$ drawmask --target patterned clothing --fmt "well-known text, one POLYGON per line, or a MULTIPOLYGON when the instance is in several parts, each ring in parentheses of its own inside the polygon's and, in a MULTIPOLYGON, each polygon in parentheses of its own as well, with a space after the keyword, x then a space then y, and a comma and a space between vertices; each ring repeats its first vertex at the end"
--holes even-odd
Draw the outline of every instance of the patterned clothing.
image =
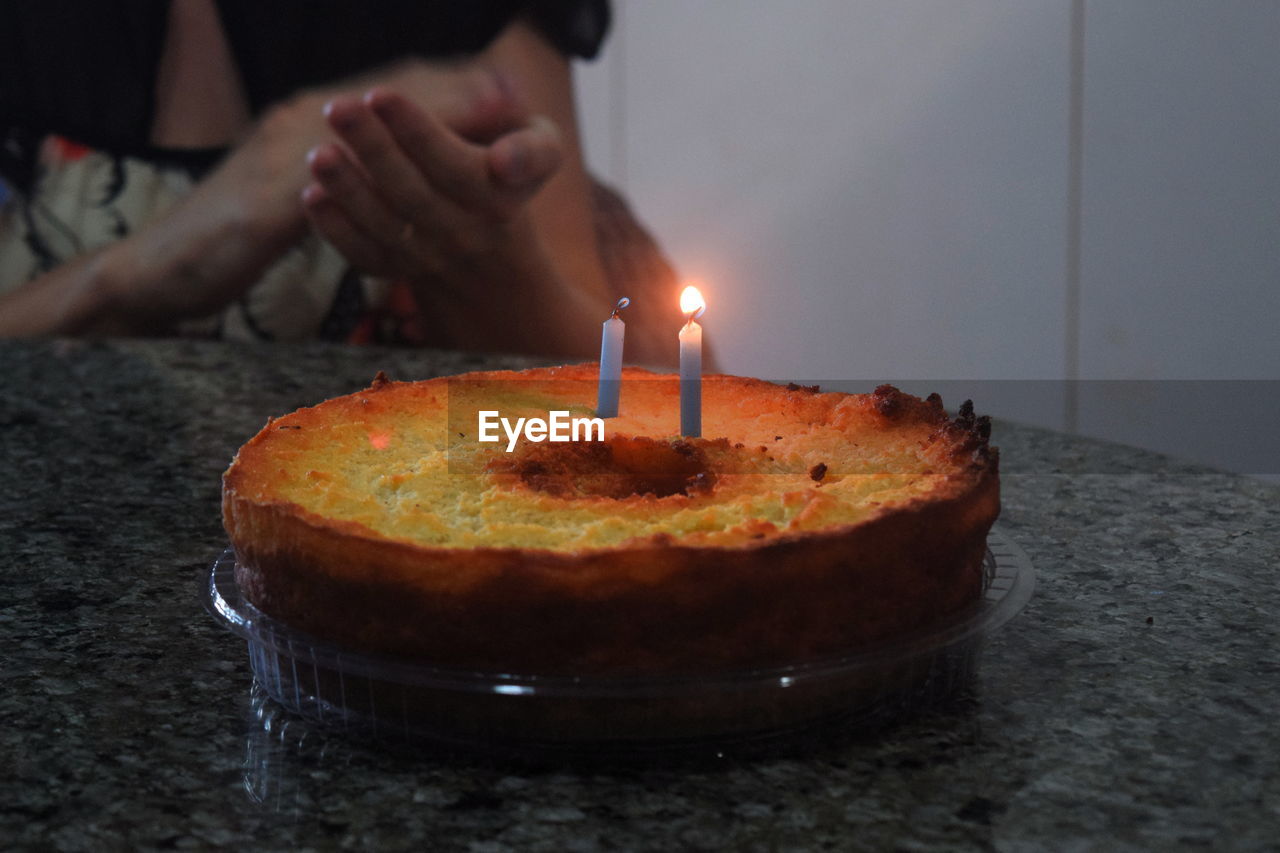
MULTIPOLYGON (((57 136, 47 136, 40 146, 35 177, 29 194, 13 193, 0 215, 0 287, 14 287, 84 253, 115 242, 167 210, 193 188, 198 165, 155 164, 137 158, 96 151, 57 136)), ((350 339, 356 323, 371 309, 385 302, 386 284, 352 275, 338 251, 311 235, 274 264, 253 288, 218 314, 179 324, 176 330, 181 335, 235 339, 299 340, 320 336, 322 329, 335 339, 350 339), (336 299, 342 289, 360 288, 356 301, 336 299), (331 316, 341 303, 348 317, 331 316)))
MULTIPOLYGON (((162 213, 188 193, 208 163, 156 164, 131 157, 98 152, 55 135, 42 143, 30 194, 0 193, 0 291, 34 278, 81 254, 114 242, 162 213)), ((303 340, 315 338, 359 344, 374 343, 428 345, 408 283, 357 274, 331 245, 310 234, 267 271, 240 299, 211 316, 178 324, 180 335, 238 340, 303 340)), ((625 201, 613 190, 595 182, 591 201, 599 251, 614 296, 675 292, 676 275, 648 232, 638 223, 625 201)))

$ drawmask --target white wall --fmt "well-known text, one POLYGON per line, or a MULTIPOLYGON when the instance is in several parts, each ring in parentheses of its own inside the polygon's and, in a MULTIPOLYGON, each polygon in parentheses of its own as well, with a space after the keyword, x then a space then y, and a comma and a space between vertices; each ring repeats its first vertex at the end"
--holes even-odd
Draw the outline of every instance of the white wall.
POLYGON ((1280 303, 1280 3, 1270 0, 1128 0, 1088 3, 1084 67, 1083 181, 1079 337, 1081 376, 1108 379, 1201 380, 1197 382, 1091 383, 1080 386, 1078 429, 1130 443, 1149 444, 1235 470, 1280 475, 1280 303))
POLYGON ((1189 386, 1066 384, 1067 379, 1280 379, 1280 47, 1280 2, 1262 0, 615 0, 615 28, 604 58, 578 72, 588 158, 596 172, 621 187, 685 275, 703 281, 710 305, 704 323, 728 372, 864 384, 878 380, 964 380, 1049 380, 982 384, 979 408, 1036 423, 1097 433, 1215 461, 1201 435, 1187 436, 1153 415, 1189 386), (1165 402, 1134 404, 1133 387, 1165 402))

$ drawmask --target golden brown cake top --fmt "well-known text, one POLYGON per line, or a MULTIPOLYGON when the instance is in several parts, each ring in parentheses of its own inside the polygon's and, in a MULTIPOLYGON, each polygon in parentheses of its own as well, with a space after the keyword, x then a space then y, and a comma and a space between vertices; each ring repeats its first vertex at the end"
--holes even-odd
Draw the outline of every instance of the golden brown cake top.
POLYGON ((679 391, 676 377, 626 368, 618 417, 604 422, 605 440, 561 443, 520 441, 511 453, 502 430, 496 443, 478 441, 479 411, 497 411, 511 423, 560 411, 587 418, 594 416, 596 367, 583 365, 518 372, 489 372, 410 383, 377 380, 370 388, 274 419, 242 449, 225 476, 224 489, 245 500, 280 506, 320 525, 338 524, 353 532, 434 548, 526 548, 568 552, 623 547, 641 541, 675 541, 688 546, 751 547, 778 539, 850 526, 917 502, 957 497, 996 472, 996 452, 988 446, 989 424, 966 405, 956 419, 948 418, 936 394, 924 401, 884 385, 871 394, 851 395, 727 376, 707 376, 703 384, 703 439, 679 439, 679 391))

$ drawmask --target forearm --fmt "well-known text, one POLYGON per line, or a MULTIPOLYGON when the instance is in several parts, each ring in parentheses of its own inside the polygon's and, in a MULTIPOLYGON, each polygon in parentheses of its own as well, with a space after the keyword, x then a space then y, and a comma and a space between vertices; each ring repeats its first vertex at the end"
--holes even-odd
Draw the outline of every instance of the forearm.
POLYGON ((223 168, 187 197, 122 240, 80 256, 0 297, 0 336, 81 335, 89 336, 165 334, 180 320, 208 315, 233 300, 255 281, 305 230, 299 213, 293 222, 269 222, 251 192, 227 187, 230 182, 243 180, 223 168))
POLYGON ((105 258, 101 268, 107 304, 129 324, 129 334, 160 334, 169 332, 178 321, 205 316, 222 309, 252 285, 280 255, 299 239, 303 231, 301 222, 294 226, 270 225, 255 214, 255 205, 243 193, 227 192, 218 186, 216 175, 162 217, 131 236, 105 258))
POLYGON ((195 270, 194 246, 166 251, 144 246, 146 235, 137 235, 137 239, 128 239, 82 255, 0 297, 0 337, 69 336, 137 336, 163 333, 184 316, 195 316, 195 312, 177 304, 177 299, 166 291, 173 289, 194 289, 183 285, 183 278, 191 278, 195 270), (187 254, 191 261, 181 260, 187 254))
POLYGON ((216 310, 261 267, 218 257, 219 252, 227 256, 231 227, 207 223, 199 230, 187 231, 181 217, 178 221, 157 223, 115 243, 83 255, 0 297, 0 337, 59 335, 76 336, 123 336, 161 334, 170 330, 176 321, 216 310), (217 277, 215 269, 238 269, 239 275, 223 276, 215 288, 208 285, 217 277))
POLYGON ((49 335, 81 335, 100 331, 107 335, 115 321, 107 318, 115 313, 109 306, 110 295, 102 280, 103 249, 80 257, 44 275, 0 296, 0 337, 29 337, 49 335))

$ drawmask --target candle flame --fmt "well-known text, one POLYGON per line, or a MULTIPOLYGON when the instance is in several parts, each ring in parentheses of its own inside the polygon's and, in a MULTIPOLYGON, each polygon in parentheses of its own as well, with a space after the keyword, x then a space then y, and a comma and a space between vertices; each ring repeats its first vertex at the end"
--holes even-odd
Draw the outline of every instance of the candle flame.
POLYGON ((697 286, 689 285, 682 292, 680 298, 681 312, 687 316, 690 321, 699 318, 704 312, 707 305, 697 286))

